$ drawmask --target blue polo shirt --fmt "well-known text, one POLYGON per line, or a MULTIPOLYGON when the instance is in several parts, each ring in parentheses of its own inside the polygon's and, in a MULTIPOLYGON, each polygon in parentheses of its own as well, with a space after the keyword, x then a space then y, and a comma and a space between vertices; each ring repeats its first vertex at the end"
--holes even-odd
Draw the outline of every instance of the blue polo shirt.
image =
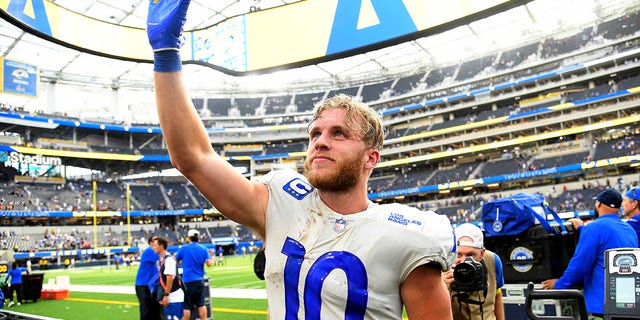
POLYGON ((192 242, 181 247, 175 257, 178 261, 182 261, 182 267, 183 271, 182 275, 182 279, 184 283, 203 280, 205 274, 204 267, 205 263, 210 257, 206 248, 198 243, 192 242))
POLYGON ((638 239, 636 233, 630 225, 622 221, 617 214, 606 214, 587 224, 580 231, 580 237, 574 253, 564 274, 555 283, 555 289, 566 289, 576 285, 582 285, 587 309, 591 313, 602 314, 604 302, 604 252, 609 249, 618 248, 633 248, 638 247, 638 239))
POLYGON ((501 260, 498 255, 494 253, 495 275, 496 273, 496 288, 499 289, 503 287, 504 286, 504 282, 503 267, 501 260))
POLYGON ((640 242, 640 215, 639 215, 626 221, 628 222, 627 223, 632 226, 632 227, 635 231, 638 237, 638 238, 640 242))
POLYGON ((158 268, 156 264, 160 256, 154 252, 153 248, 150 246, 143 251, 141 255, 140 264, 139 268, 137 272, 135 283, 136 286, 145 286, 155 278, 157 282, 158 268))
POLYGON ((27 271, 27 268, 22 267, 18 267, 10 270, 7 275, 4 281, 6 283, 9 279, 10 277, 10 283, 11 285, 22 284, 22 273, 27 271))

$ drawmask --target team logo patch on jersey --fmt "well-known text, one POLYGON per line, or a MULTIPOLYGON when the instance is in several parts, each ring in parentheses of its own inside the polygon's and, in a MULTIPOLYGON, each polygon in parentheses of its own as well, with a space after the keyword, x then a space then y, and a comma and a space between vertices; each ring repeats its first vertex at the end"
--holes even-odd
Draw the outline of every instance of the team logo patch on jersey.
POLYGON ((307 182, 299 178, 295 178, 287 183, 283 186, 283 190, 298 200, 302 200, 306 196, 314 190, 314 187, 307 182))
POLYGON ((344 231, 346 229, 347 221, 343 219, 339 218, 340 219, 335 219, 334 226, 334 231, 338 233, 340 233, 344 231))
POLYGON ((387 221, 405 226, 409 227, 416 230, 421 230, 423 226, 423 222, 422 221, 409 218, 405 217, 405 215, 398 213, 390 213, 388 217, 387 216, 387 221))
POLYGON ((389 221, 404 225, 414 224, 419 226, 422 225, 422 222, 418 220, 407 219, 404 215, 397 213, 391 213, 388 218, 388 222, 389 221))

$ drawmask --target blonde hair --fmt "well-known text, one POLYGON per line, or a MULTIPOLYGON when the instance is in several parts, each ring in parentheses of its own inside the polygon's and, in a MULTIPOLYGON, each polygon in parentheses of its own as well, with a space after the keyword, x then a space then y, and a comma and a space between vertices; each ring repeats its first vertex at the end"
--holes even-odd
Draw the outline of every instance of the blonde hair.
POLYGON ((320 116, 324 111, 332 109, 340 109, 345 111, 344 119, 346 127, 358 135, 363 141, 367 147, 381 150, 384 142, 384 127, 380 118, 376 112, 365 104, 357 101, 345 94, 340 94, 326 100, 315 108, 313 120, 309 123, 308 130, 320 116))

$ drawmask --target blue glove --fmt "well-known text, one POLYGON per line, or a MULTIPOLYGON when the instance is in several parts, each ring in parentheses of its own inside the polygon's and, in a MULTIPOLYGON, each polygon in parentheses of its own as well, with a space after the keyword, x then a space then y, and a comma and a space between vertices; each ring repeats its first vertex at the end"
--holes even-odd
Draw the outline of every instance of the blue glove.
POLYGON ((150 0, 147 21, 147 33, 150 45, 154 51, 154 70, 160 72, 172 72, 181 70, 181 62, 179 50, 183 43, 182 38, 183 27, 186 20, 186 14, 191 0, 150 0))
POLYGON ((183 27, 186 21, 186 14, 191 0, 150 0, 147 21, 147 33, 149 40, 151 46, 155 52, 167 50, 172 50, 179 51, 183 43, 182 38, 183 27))

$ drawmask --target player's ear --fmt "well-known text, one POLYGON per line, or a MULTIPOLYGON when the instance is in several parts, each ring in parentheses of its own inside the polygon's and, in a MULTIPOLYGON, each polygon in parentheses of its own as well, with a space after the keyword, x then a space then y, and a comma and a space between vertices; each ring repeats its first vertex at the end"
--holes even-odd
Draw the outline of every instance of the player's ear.
POLYGON ((375 168, 378 163, 380 159, 380 153, 377 149, 371 148, 370 148, 366 151, 367 159, 367 160, 365 164, 365 168, 367 169, 371 169, 375 168))

